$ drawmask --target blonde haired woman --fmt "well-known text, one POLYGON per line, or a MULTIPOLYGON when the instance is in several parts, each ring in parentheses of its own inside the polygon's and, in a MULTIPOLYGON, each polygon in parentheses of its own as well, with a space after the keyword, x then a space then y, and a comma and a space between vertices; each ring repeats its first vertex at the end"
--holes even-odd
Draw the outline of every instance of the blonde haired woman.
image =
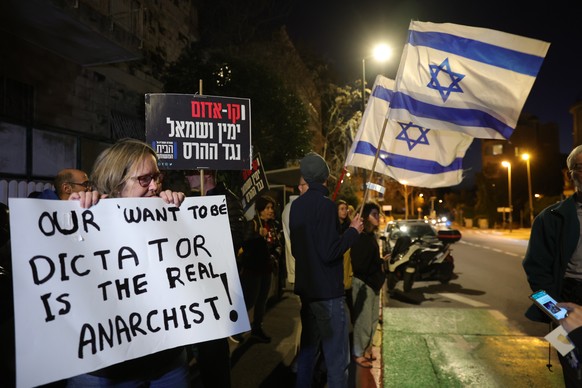
MULTIPOLYGON (((184 193, 167 190, 161 191, 161 175, 157 165, 157 156, 154 150, 144 142, 134 139, 122 139, 101 153, 96 160, 91 177, 96 191, 73 193, 69 199, 74 200, 79 200, 82 207, 87 208, 97 203, 101 198, 150 197, 160 197, 164 202, 174 204, 178 206, 182 203, 185 197, 184 193)), ((188 366, 185 348, 181 346, 123 362, 86 374, 73 377, 67 381, 67 387, 103 387, 112 386, 135 387, 147 386, 154 387, 180 387, 187 388, 189 384, 188 366)))

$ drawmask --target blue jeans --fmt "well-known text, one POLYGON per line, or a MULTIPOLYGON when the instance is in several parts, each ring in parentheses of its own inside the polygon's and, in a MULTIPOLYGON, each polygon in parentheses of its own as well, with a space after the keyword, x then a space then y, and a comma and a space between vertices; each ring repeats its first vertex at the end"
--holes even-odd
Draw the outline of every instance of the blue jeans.
POLYGON ((328 374, 327 379, 329 388, 346 388, 348 384, 349 350, 349 331, 344 296, 332 299, 320 301, 311 301, 301 298, 301 318, 302 328, 300 348, 297 360, 297 373, 296 388, 310 387, 312 383, 315 364, 320 347, 322 349, 328 374))

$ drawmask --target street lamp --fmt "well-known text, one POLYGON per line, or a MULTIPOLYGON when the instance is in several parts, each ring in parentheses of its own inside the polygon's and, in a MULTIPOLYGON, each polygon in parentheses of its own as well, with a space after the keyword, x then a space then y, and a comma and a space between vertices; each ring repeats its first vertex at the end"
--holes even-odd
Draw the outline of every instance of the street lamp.
POLYGON ((405 180, 399 182, 404 186, 404 191, 405 209, 405 220, 409 219, 408 218, 408 196, 407 181, 403 181, 405 180))
MULTIPOLYGON (((362 121, 366 105, 366 58, 373 58, 378 61, 383 62, 387 60, 391 57, 392 53, 391 47, 386 44, 381 43, 375 46, 372 51, 372 55, 362 58, 362 110, 361 108, 362 116, 362 121)), ((366 184, 367 180, 366 176, 366 172, 364 169, 363 174, 363 187, 366 191, 366 184)))
POLYGON ((431 204, 431 208, 430 217, 437 219, 436 218, 436 214, 435 210, 434 201, 438 198, 435 196, 431 196, 430 199, 431 204))
POLYGON ((508 186, 509 206, 509 230, 511 233, 512 229, 512 212, 513 210, 512 205, 511 174, 511 163, 507 161, 502 161, 502 166, 506 167, 508 170, 508 186))
POLYGON ((374 47, 371 57, 369 56, 362 58, 362 116, 365 110, 366 102, 365 90, 366 86, 366 69, 365 63, 367 58, 373 58, 378 61, 383 62, 387 60, 391 57, 392 53, 391 47, 385 44, 379 44, 374 47))
POLYGON ((522 159, 526 161, 527 170, 528 186, 529 201, 530 223, 530 228, 533 224, 534 216, 533 205, 532 184, 531 180, 530 159, 530 155, 526 153, 525 153, 521 155, 522 159))

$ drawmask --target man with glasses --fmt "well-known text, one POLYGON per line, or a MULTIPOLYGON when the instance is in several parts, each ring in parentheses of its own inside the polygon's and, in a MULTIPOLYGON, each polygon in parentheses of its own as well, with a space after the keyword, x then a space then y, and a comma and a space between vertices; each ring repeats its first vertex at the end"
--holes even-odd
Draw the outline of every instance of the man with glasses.
MULTIPOLYGON (((544 290, 559 302, 571 302, 582 305, 582 257, 581 230, 580 226, 582 222, 582 145, 573 149, 567 159, 568 176, 572 181, 575 191, 573 195, 544 209, 535 219, 533 223, 527 250, 523 262, 523 266, 532 291, 544 290)), ((566 387, 582 387, 582 352, 575 349, 565 357, 558 354, 562 367, 566 387)), ((532 304, 525 314, 531 320, 549 323, 549 318, 537 307, 532 304)))
POLYGON ((47 189, 41 192, 33 192, 29 194, 29 198, 51 199, 60 200, 68 200, 70 195, 75 192, 84 192, 92 190, 92 185, 88 178, 87 174, 84 171, 76 169, 64 169, 59 171, 54 180, 53 187, 54 185, 55 190, 47 189))

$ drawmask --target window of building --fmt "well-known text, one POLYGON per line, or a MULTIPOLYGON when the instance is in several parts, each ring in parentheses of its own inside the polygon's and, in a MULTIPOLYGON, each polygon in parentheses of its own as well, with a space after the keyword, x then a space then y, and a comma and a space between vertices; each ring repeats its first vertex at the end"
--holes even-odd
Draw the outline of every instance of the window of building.
POLYGON ((20 175, 26 174, 26 145, 27 131, 25 127, 3 122, 0 121, 0 173, 20 175))

